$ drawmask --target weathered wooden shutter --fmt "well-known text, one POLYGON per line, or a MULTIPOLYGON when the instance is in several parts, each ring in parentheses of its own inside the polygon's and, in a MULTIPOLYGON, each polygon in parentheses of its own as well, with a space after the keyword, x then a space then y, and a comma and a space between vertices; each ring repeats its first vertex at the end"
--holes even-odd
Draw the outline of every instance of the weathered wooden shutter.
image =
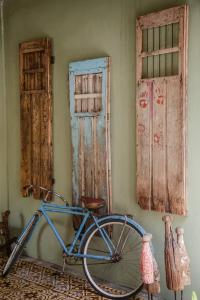
POLYGON ((83 196, 88 197, 101 198, 105 200, 107 204, 105 208, 101 209, 100 213, 111 212, 111 177, 110 154, 110 91, 109 87, 110 73, 110 62, 109 58, 100 58, 91 60, 70 63, 69 69, 70 91, 70 102, 71 120, 72 136, 73 158, 73 205, 80 205, 79 199, 83 196))
POLYGON ((188 11, 188 5, 177 7, 139 17, 138 17, 136 26, 137 36, 137 139, 137 199, 140 206, 145 209, 150 209, 163 212, 168 212, 182 215, 186 215, 186 103, 187 51, 188 11))
MULTIPOLYGON (((52 101, 51 65, 51 55, 52 49, 51 40, 47 38, 21 43, 19 48, 20 54, 20 86, 21 108, 21 190, 23 196, 27 196, 26 192, 23 188, 24 185, 30 184, 39 185, 51 189, 52 185, 52 101)), ((43 195, 38 191, 34 191, 34 198, 39 199, 43 195)))

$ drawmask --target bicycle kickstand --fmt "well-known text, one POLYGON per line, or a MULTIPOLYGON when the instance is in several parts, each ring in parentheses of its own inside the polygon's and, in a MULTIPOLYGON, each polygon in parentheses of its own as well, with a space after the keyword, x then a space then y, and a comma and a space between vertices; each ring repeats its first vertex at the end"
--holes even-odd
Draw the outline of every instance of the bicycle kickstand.
POLYGON ((62 272, 65 273, 66 261, 66 257, 67 256, 63 255, 63 261, 62 272))

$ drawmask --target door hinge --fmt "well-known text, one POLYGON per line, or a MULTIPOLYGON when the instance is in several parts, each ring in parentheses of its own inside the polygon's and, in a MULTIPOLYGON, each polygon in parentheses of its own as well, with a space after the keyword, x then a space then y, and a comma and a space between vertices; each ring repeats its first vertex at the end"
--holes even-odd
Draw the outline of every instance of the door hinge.
POLYGON ((55 56, 51 56, 50 62, 52 63, 50 64, 54 64, 55 62, 55 56))

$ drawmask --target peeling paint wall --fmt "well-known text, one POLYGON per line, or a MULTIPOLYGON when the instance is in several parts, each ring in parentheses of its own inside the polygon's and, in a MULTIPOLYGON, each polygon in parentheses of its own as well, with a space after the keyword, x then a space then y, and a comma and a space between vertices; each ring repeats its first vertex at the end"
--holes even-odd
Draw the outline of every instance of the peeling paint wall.
MULTIPOLYGON (((173 294, 168 292, 165 287, 163 250, 164 236, 164 227, 161 220, 162 214, 154 212, 147 212, 140 209, 135 201, 136 164, 135 137, 135 22, 136 16, 177 5, 184 4, 183 0, 121 0, 56 0, 7 0, 5 17, 6 21, 6 80, 7 88, 6 93, 8 136, 8 149, 6 150, 5 100, 0 89, 0 106, 4 108, 4 113, 0 110, 4 120, 0 128, 0 132, 4 134, 5 142, 3 138, 4 149, 0 154, 1 164, 5 162, 8 154, 8 167, 9 193, 8 201, 11 212, 11 222, 13 233, 19 231, 33 211, 37 208, 39 203, 37 200, 20 198, 20 111, 18 58, 18 44, 23 41, 48 36, 53 38, 55 61, 53 77, 54 103, 53 137, 54 141, 54 176, 56 180, 55 189, 59 192, 63 193, 66 198, 71 199, 71 174, 72 170, 71 149, 70 117, 67 76, 69 62, 105 56, 110 56, 112 60, 111 71, 111 141, 112 163, 113 212, 131 212, 147 231, 152 232, 155 249, 155 254, 161 268, 162 292, 166 300, 173 300, 173 294)), ((199 279, 200 275, 199 267, 200 227, 199 221, 200 207, 199 195, 200 145, 199 139, 200 123, 199 113, 200 109, 199 95, 200 91, 199 71, 200 67, 200 37, 199 33, 200 21, 200 0, 189 0, 190 7, 189 38, 189 77, 188 100, 188 200, 189 214, 188 218, 175 217, 175 225, 182 225, 185 229, 185 238, 191 258, 192 274, 192 285, 186 293, 185 299, 190 299, 191 290, 196 290, 200 297, 199 279)), ((54 262, 61 263, 62 252, 52 236, 49 228, 42 221, 28 248, 28 254, 54 262)), ((54 221, 65 239, 69 234, 68 242, 73 231, 70 218, 55 216, 54 221)), ((0 181, 1 187, 0 196, 4 201, 5 195, 4 171, 0 170, 0 181)))

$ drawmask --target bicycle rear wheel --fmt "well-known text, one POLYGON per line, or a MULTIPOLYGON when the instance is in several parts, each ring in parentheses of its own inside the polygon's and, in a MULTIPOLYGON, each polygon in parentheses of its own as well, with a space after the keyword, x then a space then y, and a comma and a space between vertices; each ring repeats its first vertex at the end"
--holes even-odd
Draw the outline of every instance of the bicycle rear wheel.
POLYGON ((4 277, 8 274, 15 263, 21 254, 23 250, 23 249, 30 238, 36 224, 39 219, 39 217, 38 213, 35 213, 30 221, 24 231, 21 235, 17 241, 15 246, 3 270, 2 275, 4 277))
POLYGON ((109 236, 108 240, 110 240, 109 244, 112 249, 112 253, 111 255, 107 245, 97 227, 93 227, 86 237, 84 249, 83 251, 84 255, 104 256, 112 256, 111 260, 99 259, 84 257, 83 260, 83 265, 86 277, 94 289, 103 296, 112 299, 126 299, 133 295, 138 294, 143 285, 140 274, 140 257, 142 245, 142 240, 143 232, 138 227, 133 225, 127 218, 127 220, 112 218, 99 224, 103 234, 109 236))

